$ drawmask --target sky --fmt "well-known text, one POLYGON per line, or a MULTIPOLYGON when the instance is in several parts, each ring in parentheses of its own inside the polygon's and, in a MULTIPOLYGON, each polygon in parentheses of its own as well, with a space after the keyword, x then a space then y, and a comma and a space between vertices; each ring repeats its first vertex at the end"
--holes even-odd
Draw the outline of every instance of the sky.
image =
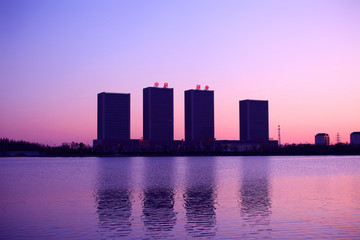
POLYGON ((278 139, 278 125, 281 125, 281 143, 314 143, 314 136, 320 132, 329 133, 331 143, 336 143, 336 136, 339 132, 341 142, 349 142, 351 132, 360 131, 360 1, 352 0, 238 1, 166 1, 93 1, 1 0, 0 5, 0 137, 54 145, 73 141, 91 144, 96 137, 97 119, 97 93, 104 92, 131 93, 131 139, 142 138, 142 89, 158 82, 162 85, 166 82, 174 89, 174 139, 184 139, 184 91, 195 88, 198 83, 215 91, 215 139, 239 139, 239 101, 245 99, 269 100, 269 138, 278 139))

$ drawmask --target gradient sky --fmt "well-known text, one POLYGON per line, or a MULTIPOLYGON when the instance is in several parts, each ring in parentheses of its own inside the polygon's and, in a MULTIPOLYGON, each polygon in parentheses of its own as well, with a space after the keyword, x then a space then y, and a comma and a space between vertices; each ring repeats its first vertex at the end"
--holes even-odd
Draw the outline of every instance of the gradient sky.
POLYGON ((314 143, 314 135, 319 132, 329 132, 331 143, 336 143, 336 132, 340 134, 342 142, 349 142, 349 134, 360 129, 360 0, 265 1, 102 1, 33 1, 1 0, 0 5, 0 137, 38 142, 52 145, 72 141, 92 142, 96 137, 97 92, 108 92, 131 93, 131 138, 142 138, 142 88, 154 85, 156 81, 162 84, 167 81, 174 90, 175 124, 175 139, 184 139, 184 90, 195 88, 196 84, 207 85, 215 92, 215 138, 220 139, 239 139, 239 99, 269 99, 270 137, 277 140, 277 124, 281 125, 282 143, 314 143))

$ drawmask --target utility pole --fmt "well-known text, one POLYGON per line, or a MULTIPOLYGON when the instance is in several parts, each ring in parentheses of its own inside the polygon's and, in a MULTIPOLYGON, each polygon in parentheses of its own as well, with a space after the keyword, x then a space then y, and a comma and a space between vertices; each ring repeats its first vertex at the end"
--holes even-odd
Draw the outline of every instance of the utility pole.
POLYGON ((278 143, 279 147, 281 144, 281 140, 280 129, 280 125, 278 125, 278 143))

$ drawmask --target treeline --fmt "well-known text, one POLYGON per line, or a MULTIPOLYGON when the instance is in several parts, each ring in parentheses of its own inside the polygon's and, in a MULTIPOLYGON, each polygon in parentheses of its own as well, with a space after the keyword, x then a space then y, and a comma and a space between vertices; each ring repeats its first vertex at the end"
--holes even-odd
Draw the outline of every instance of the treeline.
POLYGON ((269 148, 269 146, 265 144, 263 146, 251 148, 240 151, 232 148, 231 151, 221 149, 196 151, 190 152, 184 150, 170 151, 142 152, 137 151, 123 152, 119 151, 103 153, 104 152, 96 152, 92 147, 81 142, 62 143, 60 146, 52 146, 24 141, 20 141, 10 140, 6 138, 0 138, 0 156, 15 156, 8 153, 15 152, 19 152, 16 156, 27 155, 22 152, 36 152, 40 156, 75 156, 108 155, 116 154, 125 155, 151 155, 155 154, 162 155, 217 155, 221 156, 228 155, 360 155, 360 145, 339 143, 335 145, 325 146, 327 145, 301 144, 291 144, 279 146, 278 148, 274 147, 269 148))
POLYGON ((265 144, 259 147, 249 148, 245 150, 241 151, 231 151, 229 152, 215 151, 213 155, 218 155, 222 156, 227 155, 253 156, 260 155, 268 156, 275 155, 279 156, 294 155, 360 155, 360 145, 353 144, 337 143, 337 144, 328 146, 324 145, 306 144, 289 144, 278 146, 277 148, 271 147, 265 144))
POLYGON ((37 143, 33 143, 21 140, 20 141, 10 140, 6 138, 0 138, 0 152, 4 153, 9 152, 17 152, 15 151, 24 152, 37 152, 44 155, 82 155, 80 154, 88 155, 93 153, 92 147, 81 142, 79 143, 75 142, 67 143, 65 142, 58 146, 51 146, 37 143))
POLYGON ((360 145, 350 144, 338 143, 334 145, 325 146, 327 145, 302 144, 298 144, 284 145, 280 147, 279 147, 277 151, 279 155, 360 155, 360 145))

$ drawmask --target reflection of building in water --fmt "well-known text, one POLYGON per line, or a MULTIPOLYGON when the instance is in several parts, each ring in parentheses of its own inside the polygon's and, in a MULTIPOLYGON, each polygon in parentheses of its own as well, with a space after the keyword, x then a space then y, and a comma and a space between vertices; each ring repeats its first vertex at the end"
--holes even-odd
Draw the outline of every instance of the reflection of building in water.
POLYGON ((192 158, 187 160, 187 173, 186 188, 184 196, 184 202, 186 213, 186 221, 185 228, 188 234, 192 237, 202 237, 215 236, 216 232, 216 215, 215 210, 216 198, 215 187, 214 158, 207 159, 197 158, 192 158))
POLYGON ((107 189, 105 190, 101 190, 97 192, 97 210, 99 221, 99 227, 113 233, 112 237, 120 237, 127 236, 131 231, 131 225, 130 221, 131 213, 131 209, 130 192, 124 189, 107 189))
POLYGON ((176 215, 174 211, 174 182, 173 178, 175 169, 174 168, 174 159, 168 158, 152 158, 145 161, 145 167, 143 199, 143 221, 147 231, 146 235, 151 238, 169 237, 173 236, 171 232, 176 223, 176 215))
POLYGON ((129 184, 130 160, 116 161, 111 161, 111 159, 101 159, 99 162, 99 172, 97 182, 96 197, 97 211, 99 222, 99 229, 101 230, 101 234, 106 238, 114 238, 125 237, 129 235, 131 231, 131 213, 132 209, 131 202, 131 192, 129 184))
POLYGON ((265 230, 271 232, 266 226, 270 224, 271 204, 271 199, 270 186, 268 172, 269 164, 268 159, 262 157, 261 159, 250 158, 243 160, 243 177, 241 185, 240 193, 241 213, 244 223, 242 230, 244 231, 244 235, 253 234, 258 234, 261 230, 263 235, 265 230), (247 230, 246 226, 251 227, 247 230))

